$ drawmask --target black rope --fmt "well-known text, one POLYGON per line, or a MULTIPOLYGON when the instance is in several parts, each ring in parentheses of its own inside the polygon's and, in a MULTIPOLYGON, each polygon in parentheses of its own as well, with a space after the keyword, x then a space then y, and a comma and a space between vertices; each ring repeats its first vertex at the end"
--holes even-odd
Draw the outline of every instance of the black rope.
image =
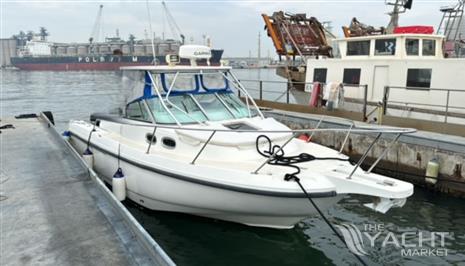
MULTIPOLYGON (((300 167, 294 164, 316 160, 330 160, 349 161, 349 159, 346 159, 334 157, 316 157, 310 154, 306 153, 302 153, 298 155, 294 156, 286 156, 281 146, 277 145, 272 145, 271 140, 268 136, 264 135, 259 135, 256 140, 256 148, 258 153, 267 158, 272 157, 268 164, 277 165, 291 167, 297 170, 292 173, 285 174, 284 180, 289 181, 294 180, 299 186, 306 197, 317 211, 322 218, 325 222, 348 249, 349 249, 347 244, 339 233, 316 204, 311 197, 307 192, 301 183, 297 175, 301 172, 300 167), (268 150, 262 151, 259 148, 260 139, 266 139, 268 146, 268 150)), ((367 265, 363 259, 359 255, 352 253, 360 262, 362 265, 366 266, 367 265)))
POLYGON ((118 168, 120 168, 120 149, 121 145, 119 141, 118 146, 118 151, 117 158, 118 168))
POLYGON ((96 131, 95 126, 95 124, 94 124, 92 129, 89 134, 87 142, 87 147, 86 149, 88 150, 90 146, 90 144, 92 133, 96 131))
POLYGON ((298 155, 292 156, 286 156, 281 146, 277 145, 272 145, 272 141, 268 136, 264 135, 259 135, 256 140, 256 148, 258 153, 263 156, 267 158, 273 158, 267 163, 273 165, 277 165, 294 168, 296 170, 295 172, 286 174, 286 176, 291 176, 299 174, 301 171, 300 167, 294 164, 312 161, 315 160, 328 160, 349 161, 349 159, 340 158, 336 157, 316 157, 310 154, 306 153, 302 153, 298 155), (268 150, 261 151, 259 146, 261 139, 265 139, 268 145, 268 150))
MULTIPOLYGON (((325 222, 331 229, 334 233, 349 250, 349 248, 347 244, 344 239, 334 227, 331 223, 326 217, 316 204, 311 197, 307 192, 301 183, 299 178, 297 176, 293 175, 285 178, 286 181, 294 180, 297 183, 312 205, 323 219, 325 222)), ((352 253, 360 262, 361 264, 365 266, 367 265, 363 259, 357 254, 356 253, 352 253)))

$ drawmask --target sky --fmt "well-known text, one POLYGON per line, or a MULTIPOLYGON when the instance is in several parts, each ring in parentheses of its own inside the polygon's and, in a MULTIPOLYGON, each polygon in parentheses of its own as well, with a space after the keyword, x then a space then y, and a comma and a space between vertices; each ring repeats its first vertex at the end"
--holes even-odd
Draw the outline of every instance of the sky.
MULTIPOLYGON (((274 57, 275 51, 271 40, 266 34, 261 13, 271 14, 280 10, 292 13, 305 13, 316 18, 320 21, 332 21, 333 31, 338 36, 342 35, 341 26, 349 24, 353 16, 363 23, 375 26, 386 26, 390 19, 385 13, 391 9, 385 5, 385 0, 292 0, 270 1, 260 0, 252 1, 238 0, 234 1, 204 0, 200 1, 186 0, 165 0, 170 12, 189 42, 202 44, 204 34, 211 37, 213 47, 225 49, 224 56, 256 56, 258 48, 258 34, 261 33, 261 53, 263 57, 269 53, 274 57)), ((131 32, 138 38, 144 38, 144 32, 150 32, 147 5, 150 11, 152 28, 156 36, 161 36, 164 31, 166 37, 173 37, 163 15, 161 1, 147 0, 130 1, 126 0, 113 1, 67 0, 0 0, 1 12, 1 38, 10 37, 21 30, 25 31, 32 30, 37 32, 42 25, 50 32, 49 40, 57 42, 87 42, 92 32, 100 4, 104 5, 102 19, 102 27, 106 37, 115 36, 117 28, 122 39, 127 39, 131 32)), ((413 0, 413 9, 400 16, 400 25, 430 25, 436 28, 440 22, 442 14, 439 10, 440 6, 454 5, 458 0, 413 0)))

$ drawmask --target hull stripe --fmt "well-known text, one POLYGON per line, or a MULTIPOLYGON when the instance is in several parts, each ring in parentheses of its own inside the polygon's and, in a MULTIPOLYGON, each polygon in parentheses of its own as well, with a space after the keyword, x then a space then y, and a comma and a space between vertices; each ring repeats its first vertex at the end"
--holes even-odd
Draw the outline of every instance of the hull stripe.
MULTIPOLYGON (((296 193, 282 192, 269 191, 252 189, 228 185, 202 180, 197 179, 186 176, 173 173, 159 169, 136 162, 123 156, 120 156, 120 160, 124 161, 130 164, 143 169, 163 175, 185 181, 202 185, 238 192, 258 195, 262 196, 266 196, 288 198, 306 198, 305 194, 301 192, 296 193)), ((330 191, 326 192, 322 192, 308 193, 310 197, 315 198, 334 197, 337 195, 336 191, 330 191)), ((112 152, 106 150, 97 145, 90 143, 90 146, 102 152, 115 158, 118 158, 118 155, 112 152)), ((71 136, 75 137, 84 143, 88 141, 84 139, 71 132, 71 136)))

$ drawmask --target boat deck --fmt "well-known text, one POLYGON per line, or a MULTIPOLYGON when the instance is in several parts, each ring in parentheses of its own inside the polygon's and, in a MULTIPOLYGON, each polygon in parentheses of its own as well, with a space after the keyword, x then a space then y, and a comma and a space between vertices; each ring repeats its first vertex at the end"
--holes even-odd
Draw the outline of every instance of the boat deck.
POLYGON ((93 172, 88 170, 59 137, 53 126, 50 127, 44 117, 24 119, 2 119, 0 125, 12 124, 15 129, 1 129, 0 140, 1 147, 0 156, 1 167, 0 184, 0 201, 1 229, 0 238, 1 248, 0 265, 146 265, 175 265, 172 261, 120 203, 113 198, 101 181, 93 176, 93 172))

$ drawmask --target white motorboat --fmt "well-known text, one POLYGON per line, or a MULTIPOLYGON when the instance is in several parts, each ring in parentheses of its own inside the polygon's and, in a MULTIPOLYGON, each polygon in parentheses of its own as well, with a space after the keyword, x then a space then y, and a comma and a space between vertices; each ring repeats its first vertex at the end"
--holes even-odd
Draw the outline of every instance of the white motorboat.
MULTIPOLYGON (((312 130, 293 130, 271 118, 266 118, 228 67, 220 66, 195 66, 195 59, 208 57, 208 47, 186 46, 180 48, 180 56, 191 59, 191 66, 153 66, 124 68, 128 77, 130 96, 123 116, 95 115, 93 123, 82 121, 71 121, 69 126, 70 142, 80 154, 89 149, 93 152, 93 169, 111 184, 114 171, 120 167, 125 177, 125 191, 128 198, 149 209, 184 213, 240 223, 248 225, 277 228, 289 228, 317 211, 308 201, 306 193, 323 210, 335 204, 346 194, 368 195, 378 199, 373 203, 366 206, 385 213, 390 207, 403 205, 407 197, 413 194, 412 184, 363 170, 359 167, 364 158, 355 165, 350 163, 347 156, 321 145, 296 138, 298 134, 312 130), (234 93, 239 90, 245 97, 244 102, 234 93)), ((413 131, 409 129, 363 128, 352 127, 345 129, 348 135, 354 132, 370 132, 377 135, 376 140, 383 134, 393 133, 399 135, 413 131)), ((175 61, 179 57, 171 56, 168 60, 175 61)), ((313 129, 319 131, 337 129, 313 129)))

